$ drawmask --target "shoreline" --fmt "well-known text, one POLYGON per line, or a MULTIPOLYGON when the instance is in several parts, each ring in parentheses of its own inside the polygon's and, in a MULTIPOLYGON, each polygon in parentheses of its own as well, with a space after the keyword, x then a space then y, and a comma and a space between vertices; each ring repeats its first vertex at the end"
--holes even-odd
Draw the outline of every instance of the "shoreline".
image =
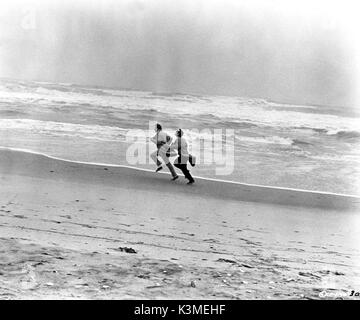
MULTIPOLYGON (((223 196, 237 199, 241 201, 252 201, 278 204, 283 205, 295 205, 315 207, 322 207, 328 209, 339 209, 350 210, 360 208, 360 196, 354 195, 330 192, 310 190, 253 184, 244 183, 235 181, 212 178, 202 177, 193 175, 195 178, 206 184, 214 184, 216 188, 220 186, 225 188, 229 193, 223 196), (253 193, 253 195, 247 197, 240 194, 243 191, 253 193), (257 196, 254 193, 262 193, 261 199, 257 196), (285 196, 285 199, 280 198, 285 196)), ((50 161, 53 160, 65 164, 73 164, 88 167, 94 166, 94 168, 107 167, 119 170, 127 170, 140 172, 144 172, 144 178, 151 178, 153 175, 154 179, 160 176, 169 176, 170 172, 162 172, 156 173, 152 170, 130 166, 117 164, 99 163, 69 160, 26 149, 2 147, 0 145, 0 152, 13 152, 22 153, 45 158, 50 161)), ((214 193, 214 187, 211 191, 207 188, 210 193, 214 193)), ((193 187, 197 188, 198 183, 193 187)))

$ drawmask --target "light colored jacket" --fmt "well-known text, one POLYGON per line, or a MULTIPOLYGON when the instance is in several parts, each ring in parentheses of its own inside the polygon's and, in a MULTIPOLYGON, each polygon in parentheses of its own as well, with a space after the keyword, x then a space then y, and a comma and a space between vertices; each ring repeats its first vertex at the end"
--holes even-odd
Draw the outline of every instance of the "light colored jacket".
POLYGON ((185 138, 181 137, 182 138, 177 138, 173 144, 172 142, 171 149, 173 151, 178 151, 180 145, 180 151, 182 153, 178 155, 181 156, 189 156, 188 148, 188 144, 185 138))
POLYGON ((153 138, 152 136, 151 141, 155 143, 157 146, 158 150, 162 152, 166 152, 170 146, 172 139, 169 135, 162 131, 159 131, 153 138))

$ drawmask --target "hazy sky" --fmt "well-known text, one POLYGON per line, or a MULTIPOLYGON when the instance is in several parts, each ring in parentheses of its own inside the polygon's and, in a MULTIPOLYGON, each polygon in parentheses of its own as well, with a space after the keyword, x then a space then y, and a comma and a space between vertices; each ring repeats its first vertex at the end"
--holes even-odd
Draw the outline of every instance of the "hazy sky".
POLYGON ((247 1, 210 1, 149 0, 79 1, 13 1, 1 1, 0 18, 0 77, 9 77, 133 88, 164 92, 183 92, 233 95, 268 98, 278 101, 343 106, 356 106, 358 102, 359 46, 355 41, 358 37, 356 1, 287 0, 247 1))

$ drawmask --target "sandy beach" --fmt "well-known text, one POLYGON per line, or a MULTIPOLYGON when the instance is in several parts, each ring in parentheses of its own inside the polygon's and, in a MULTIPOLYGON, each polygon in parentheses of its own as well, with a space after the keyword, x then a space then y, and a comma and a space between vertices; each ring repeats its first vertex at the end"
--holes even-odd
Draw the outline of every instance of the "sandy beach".
POLYGON ((359 198, 348 196, 228 183, 214 180, 198 179, 195 185, 187 186, 183 177, 173 183, 168 175, 127 168, 69 162, 54 159, 41 155, 0 149, 0 299, 309 299, 318 299, 321 291, 340 290, 346 292, 360 289, 360 233, 359 198))

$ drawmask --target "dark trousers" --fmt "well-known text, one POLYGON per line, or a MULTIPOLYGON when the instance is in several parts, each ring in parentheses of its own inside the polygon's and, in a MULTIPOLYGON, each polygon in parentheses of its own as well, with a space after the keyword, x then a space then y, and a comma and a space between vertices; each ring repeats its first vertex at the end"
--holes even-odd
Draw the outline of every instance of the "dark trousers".
POLYGON ((174 166, 180 169, 183 173, 186 179, 187 179, 192 182, 194 181, 194 180, 189 171, 187 168, 187 159, 186 159, 183 157, 178 157, 174 162, 174 166))

